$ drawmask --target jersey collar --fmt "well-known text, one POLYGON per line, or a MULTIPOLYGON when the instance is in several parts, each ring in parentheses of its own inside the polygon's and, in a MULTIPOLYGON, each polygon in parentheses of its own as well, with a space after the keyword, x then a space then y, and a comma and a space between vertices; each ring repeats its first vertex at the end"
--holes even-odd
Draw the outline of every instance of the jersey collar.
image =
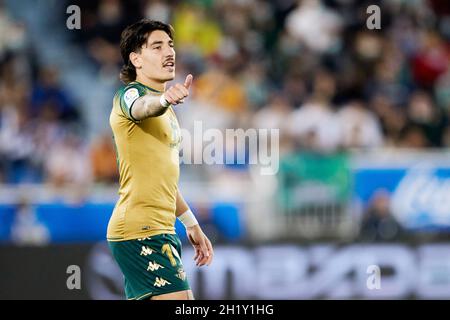
POLYGON ((162 91, 160 91, 150 87, 136 80, 131 83, 134 83, 139 84, 143 86, 153 92, 161 94, 164 92, 162 91))

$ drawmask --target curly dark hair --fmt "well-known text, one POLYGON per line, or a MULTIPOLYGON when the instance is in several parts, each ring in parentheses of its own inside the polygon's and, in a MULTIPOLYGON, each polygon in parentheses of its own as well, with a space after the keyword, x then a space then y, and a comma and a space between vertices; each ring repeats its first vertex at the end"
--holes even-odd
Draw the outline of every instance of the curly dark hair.
POLYGON ((150 33, 156 30, 160 30, 166 32, 172 40, 173 38, 173 28, 168 24, 158 21, 147 19, 143 19, 125 28, 121 35, 120 46, 121 53, 124 65, 122 67, 120 74, 121 81, 127 84, 135 80, 136 78, 136 70, 129 58, 130 52, 139 52, 147 40, 150 33))

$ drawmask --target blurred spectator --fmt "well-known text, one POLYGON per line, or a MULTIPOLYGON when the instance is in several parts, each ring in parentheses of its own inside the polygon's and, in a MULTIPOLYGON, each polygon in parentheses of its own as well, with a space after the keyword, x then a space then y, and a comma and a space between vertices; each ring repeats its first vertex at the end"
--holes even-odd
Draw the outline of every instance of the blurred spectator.
POLYGON ((143 5, 144 16, 149 19, 163 21, 161 22, 169 23, 170 18, 171 14, 171 7, 163 1, 159 0, 154 1, 152 0, 146 0, 144 6, 143 5))
POLYGON ((11 237, 14 244, 19 245, 46 245, 50 240, 49 232, 46 227, 39 222, 36 216, 35 210, 29 201, 26 197, 22 197, 19 201, 17 205, 15 215, 15 219, 12 226, 11 233, 11 237))
POLYGON ((33 158, 34 162, 39 166, 40 170, 44 169, 43 167, 49 152, 59 141, 61 137, 65 134, 66 129, 64 125, 58 117, 58 112, 54 104, 50 103, 47 103, 42 106, 41 112, 33 125, 33 139, 35 156, 33 158))
POLYGON ((116 152, 114 144, 113 139, 109 133, 104 133, 95 140, 91 147, 90 152, 90 156, 92 169, 93 179, 97 182, 109 183, 113 183, 117 182, 119 177, 116 159, 116 152))
POLYGON ((196 86, 197 98, 232 112, 237 112, 245 110, 248 105, 245 93, 242 87, 235 79, 232 75, 217 68, 217 66, 208 69, 208 71, 201 75, 196 81, 196 86))
POLYGON ((336 116, 339 118, 343 142, 343 146, 346 148, 370 148, 379 147, 382 145, 383 141, 381 129, 378 120, 372 112, 366 109, 362 101, 352 101, 341 109, 336 116))
POLYGON ((321 71, 316 74, 314 80, 312 97, 303 105, 297 110, 292 113, 288 125, 288 130, 299 145, 317 151, 331 152, 336 150, 339 146, 341 142, 341 134, 339 122, 335 115, 331 105, 331 101, 335 93, 336 85, 335 80, 332 74, 325 71, 321 71))
POLYGON ((74 185, 79 186, 85 186, 91 181, 92 177, 88 152, 80 137, 76 133, 68 131, 49 151, 46 158, 45 167, 48 182, 56 188, 74 185))
POLYGON ((443 138, 443 146, 446 148, 450 148, 450 126, 447 126, 445 130, 444 129, 443 138))
POLYGON ((374 194, 366 211, 363 217, 359 236, 360 240, 372 242, 397 240, 402 237, 403 232, 402 228, 390 211, 390 195, 384 190, 378 190, 374 194))
POLYGON ((0 95, 3 95, 3 104, 0 110, 0 153, 6 161, 6 180, 10 183, 31 182, 36 179, 35 170, 31 161, 33 156, 34 149, 32 128, 25 97, 25 93, 26 87, 15 84, 11 84, 0 89, 0 95))
POLYGON ((436 99, 438 104, 443 110, 447 112, 450 111, 450 68, 449 68, 446 73, 441 75, 437 80, 436 82, 435 91, 436 99))
POLYGON ((408 114, 410 125, 416 126, 422 130, 427 146, 438 147, 442 146, 442 136, 446 120, 441 111, 434 104, 430 95, 423 91, 417 91, 412 94, 408 108, 408 114))
POLYGON ((408 75, 409 69, 405 62, 406 57, 399 51, 398 46, 384 39, 384 43, 380 43, 380 47, 376 48, 373 48, 373 51, 382 50, 383 48, 383 53, 378 60, 374 61, 374 68, 369 65, 364 65, 367 71, 373 73, 373 78, 368 74, 365 75, 369 78, 366 82, 366 91, 368 95, 379 94, 387 96, 394 105, 401 105, 408 102, 409 87, 408 89, 409 79, 408 75))
POLYGON ((26 34, 24 26, 19 22, 14 20, 9 16, 7 11, 2 1, 0 1, 0 61, 2 61, 5 57, 8 52, 17 52, 23 49, 26 45, 26 34))
POLYGON ((431 146, 422 127, 412 124, 407 124, 402 130, 400 134, 399 146, 401 147, 415 149, 420 149, 425 148, 431 146))
POLYGON ((292 146, 287 131, 283 129, 288 122, 292 111, 292 107, 284 96, 279 93, 274 93, 270 99, 268 105, 263 108, 254 114, 252 126, 257 129, 278 129, 280 136, 280 153, 285 154, 292 150, 292 146))
POLYGON ((75 121, 79 120, 79 115, 75 106, 71 103, 70 98, 67 92, 61 88, 58 79, 58 70, 52 67, 45 67, 40 70, 38 82, 36 84, 33 89, 31 99, 31 116, 36 117, 41 113, 43 108, 53 108, 56 113, 58 118, 65 121, 75 121))
POLYGON ((207 57, 215 53, 218 51, 222 41, 222 33, 216 20, 212 17, 208 15, 204 7, 190 3, 188 4, 182 4, 175 9, 173 20, 173 25, 176 33, 174 34, 176 46, 189 53, 193 54, 197 54, 203 57, 207 57))
POLYGON ((258 109, 263 106, 264 103, 266 103, 268 96, 268 87, 266 82, 265 71, 262 65, 254 63, 250 63, 247 68, 248 68, 244 74, 243 82, 245 87, 246 95, 249 105, 253 111, 258 109))
POLYGON ((384 137, 383 138, 385 146, 394 146, 399 145, 401 140, 400 137, 401 132, 407 123, 407 119, 405 111, 401 108, 394 105, 392 100, 388 96, 379 94, 373 96, 369 104, 371 108, 379 118, 381 125, 384 137))
POLYGON ((134 12, 129 8, 134 6, 119 0, 102 0, 97 2, 85 3, 88 1, 81 1, 81 7, 86 8, 83 12, 84 17, 87 16, 84 20, 82 28, 81 39, 88 52, 98 69, 100 80, 107 82, 114 81, 121 67, 121 57, 118 48, 121 33, 128 23, 127 14, 134 12))
POLYGON ((447 42, 447 45, 438 33, 434 32, 425 32, 419 35, 423 37, 419 51, 413 59, 412 64, 414 77, 417 83, 424 88, 431 88, 434 84, 436 79, 447 70, 449 65, 450 49, 447 42))
POLYGON ((274 93, 271 97, 268 104, 255 113, 253 120, 253 124, 255 128, 280 129, 284 127, 290 116, 292 109, 292 107, 287 100, 282 94, 278 93, 274 93))
POLYGON ((287 18, 286 25, 288 31, 295 37, 300 40, 311 49, 320 53, 323 53, 332 49, 338 44, 339 36, 341 29, 341 19, 337 14, 325 6, 318 0, 305 0, 303 1, 298 1, 299 5, 295 10, 291 12, 287 18))
POLYGON ((119 41, 121 32, 127 23, 125 13, 125 2, 118 0, 101 0, 94 3, 95 8, 93 9, 94 13, 92 17, 92 20, 88 26, 87 30, 90 39, 101 38, 110 43, 115 43, 119 41))

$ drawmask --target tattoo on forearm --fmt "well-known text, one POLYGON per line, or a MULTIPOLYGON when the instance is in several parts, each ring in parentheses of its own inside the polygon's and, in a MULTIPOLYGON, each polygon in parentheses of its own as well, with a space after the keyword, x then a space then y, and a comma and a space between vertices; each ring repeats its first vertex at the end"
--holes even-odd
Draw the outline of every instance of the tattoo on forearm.
POLYGON ((156 117, 161 115, 165 113, 168 108, 162 106, 160 103, 159 97, 155 96, 146 95, 135 101, 132 110, 132 116, 137 120, 142 120, 149 117, 156 117))

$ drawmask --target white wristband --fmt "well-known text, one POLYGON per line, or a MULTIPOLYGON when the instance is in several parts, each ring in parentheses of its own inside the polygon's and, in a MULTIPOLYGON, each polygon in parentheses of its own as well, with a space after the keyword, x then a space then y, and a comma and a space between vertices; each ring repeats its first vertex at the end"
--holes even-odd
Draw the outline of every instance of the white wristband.
POLYGON ((172 105, 165 99, 165 97, 163 93, 160 97, 160 103, 163 107, 167 108, 172 105))
POLYGON ((188 210, 179 216, 178 217, 178 218, 183 224, 186 228, 191 227, 198 224, 198 222, 196 218, 190 209, 188 210))

